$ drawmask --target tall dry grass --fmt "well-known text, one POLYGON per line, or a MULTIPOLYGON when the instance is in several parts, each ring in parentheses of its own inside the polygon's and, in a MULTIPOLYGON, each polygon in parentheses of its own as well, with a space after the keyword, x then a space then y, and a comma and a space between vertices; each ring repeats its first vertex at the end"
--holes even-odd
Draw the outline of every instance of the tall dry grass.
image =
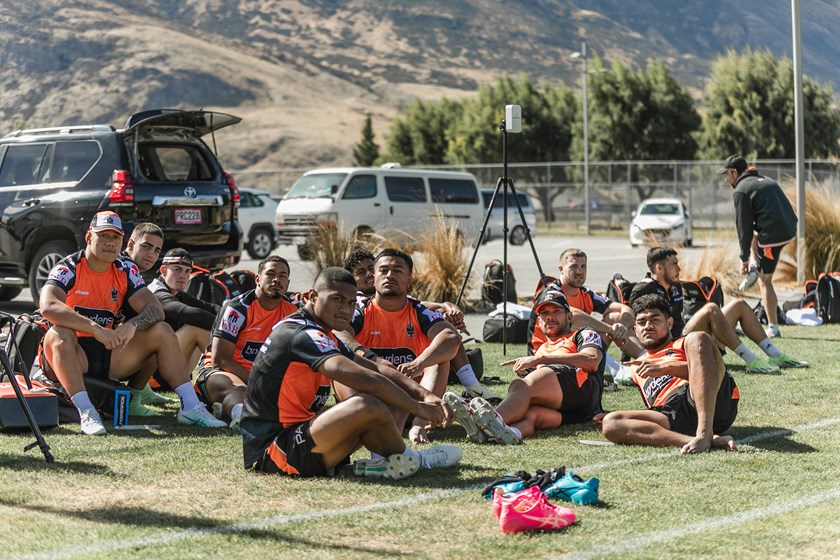
MULTIPOLYGON (((431 227, 419 236, 417 246, 420 253, 416 257, 411 293, 420 300, 439 302, 449 301, 454 302, 460 290, 468 264, 464 251, 466 246, 464 236, 452 223, 441 217, 436 217, 433 221, 431 227)), ((461 301, 462 309, 469 306, 466 301, 461 301)), ((465 293, 469 293, 470 283, 468 282, 465 293)))
POLYGON ((328 267, 342 267, 345 260, 351 251, 357 248, 365 248, 371 251, 374 255, 389 245, 386 239, 374 233, 367 233, 360 235, 343 236, 335 227, 320 226, 317 230, 308 237, 306 244, 310 250, 311 261, 317 273, 328 267))
MULTIPOLYGON (((696 279, 706 276, 715 277, 725 294, 739 297, 744 295, 738 288, 741 281, 740 268, 740 262, 730 247, 716 246, 706 246, 700 252, 694 265, 690 279, 696 279)), ((680 262, 686 262, 684 258, 680 254, 680 262)))
MULTIPOLYGON (((807 279, 816 279, 820 273, 840 270, 840 204, 837 200, 837 192, 826 185, 811 183, 806 192, 806 201, 804 272, 807 279)), ((777 277, 783 281, 795 282, 797 274, 796 257, 797 245, 795 241, 784 249, 777 270, 777 277)), ((796 192, 793 186, 788 185, 784 190, 795 209, 796 206, 796 192)))

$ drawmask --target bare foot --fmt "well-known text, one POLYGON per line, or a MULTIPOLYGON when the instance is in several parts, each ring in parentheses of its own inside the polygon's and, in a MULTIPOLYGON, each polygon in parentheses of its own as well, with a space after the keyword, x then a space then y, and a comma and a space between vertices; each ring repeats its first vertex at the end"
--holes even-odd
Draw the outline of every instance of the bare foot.
POLYGON ((426 428, 421 426, 414 425, 410 428, 409 433, 409 439, 411 443, 416 445, 419 444, 429 443, 429 440, 427 436, 426 428))
POLYGON ((715 435, 712 439, 712 447, 715 449, 721 449, 727 451, 735 451, 736 447, 734 439, 730 436, 721 436, 715 435))
POLYGON ((681 454, 696 454, 705 452, 710 450, 712 445, 712 439, 707 439, 695 437, 681 448, 681 454))

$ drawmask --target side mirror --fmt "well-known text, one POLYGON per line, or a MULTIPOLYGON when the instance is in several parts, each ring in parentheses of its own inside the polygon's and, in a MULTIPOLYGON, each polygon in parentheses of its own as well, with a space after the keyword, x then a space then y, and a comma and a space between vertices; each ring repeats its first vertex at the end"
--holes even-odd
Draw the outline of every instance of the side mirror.
POLYGON ((635 218, 637 214, 637 212, 638 211, 634 210, 632 211, 631 212, 631 218, 635 218))
POLYGON ((330 191, 331 195, 333 195, 337 194, 338 189, 338 185, 334 184, 332 186, 331 184, 330 191))

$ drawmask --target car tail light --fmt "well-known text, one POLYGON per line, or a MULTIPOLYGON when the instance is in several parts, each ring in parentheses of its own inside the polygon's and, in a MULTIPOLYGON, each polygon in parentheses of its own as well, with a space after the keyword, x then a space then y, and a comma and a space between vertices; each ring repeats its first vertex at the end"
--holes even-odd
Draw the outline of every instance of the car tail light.
POLYGON ((225 180, 230 190, 231 195, 231 199, 235 206, 239 207, 240 203, 240 193, 238 187, 234 178, 228 171, 224 173, 225 180))
POLYGON ((113 173, 112 185, 108 197, 111 204, 134 203, 134 193, 133 180, 128 170, 115 170, 113 173))

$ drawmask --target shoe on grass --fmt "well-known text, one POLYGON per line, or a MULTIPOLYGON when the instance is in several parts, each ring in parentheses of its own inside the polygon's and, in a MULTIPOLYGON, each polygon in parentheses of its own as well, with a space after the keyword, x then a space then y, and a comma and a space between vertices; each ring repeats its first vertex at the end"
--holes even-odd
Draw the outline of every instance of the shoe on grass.
POLYGON ((502 401, 502 397, 480 383, 476 383, 465 387, 464 391, 462 393, 462 397, 468 401, 476 397, 481 397, 494 405, 496 405, 502 401))
POLYGON ((632 371, 630 367, 625 365, 621 365, 617 372, 614 376, 614 380, 616 384, 623 386, 632 386, 635 384, 633 380, 632 371))
POLYGON ((106 435, 106 430, 98 413, 95 409, 89 409, 80 411, 81 434, 86 435, 106 435))
POLYGON ((462 451, 460 447, 452 445, 438 445, 431 448, 419 451, 421 458, 421 467, 428 469, 445 468, 453 466, 462 460, 462 451))
POLYGON ((599 479, 594 477, 584 481, 582 478, 570 471, 561 478, 547 486, 542 488, 543 492, 550 498, 559 498, 566 501, 584 505, 591 505, 598 502, 598 495, 599 479))
POLYGON ((495 410, 491 404, 481 397, 475 397, 470 403, 470 408, 474 419, 479 428, 488 435, 492 439, 507 445, 515 445, 521 443, 521 439, 507 426, 495 410))
POLYGON ((181 409, 177 414, 177 421, 182 424, 190 425, 195 425, 206 428, 227 428, 229 424, 214 417, 206 408, 203 403, 197 403, 193 409, 188 411, 181 409))
POLYGON ((500 488, 494 495, 494 514, 497 510, 501 530, 506 533, 514 533, 530 531, 550 531, 564 528, 576 521, 576 515, 574 511, 568 508, 552 505, 548 500, 545 494, 536 487, 532 487, 514 494, 503 494, 500 488))
POLYGON ((779 328, 777 325, 773 325, 775 326, 767 328, 765 331, 767 338, 781 338, 782 336, 779 328))
POLYGON ((375 459, 360 459, 355 461, 353 465, 353 474, 357 476, 385 478, 392 479, 400 479, 408 477, 417 472, 420 468, 420 462, 416 457, 406 454, 394 454, 387 457, 375 459))
POLYGON ((137 399, 131 399, 129 403, 128 413, 130 417, 154 417, 161 416, 161 414, 155 411, 150 409, 143 404, 141 397, 137 399))
POLYGON ((467 402, 464 401, 453 392, 446 392, 443 396, 443 400, 449 408, 456 422, 465 429, 467 439, 473 442, 480 443, 488 440, 487 435, 483 433, 476 423, 472 413, 467 402))
POLYGON ((779 370, 779 366, 772 363, 766 359, 758 357, 746 364, 746 371, 749 373, 777 373, 779 370))
POLYGON ((769 362, 781 368, 808 368, 810 363, 798 360, 784 353, 783 353, 778 356, 773 358, 768 358, 769 362))

